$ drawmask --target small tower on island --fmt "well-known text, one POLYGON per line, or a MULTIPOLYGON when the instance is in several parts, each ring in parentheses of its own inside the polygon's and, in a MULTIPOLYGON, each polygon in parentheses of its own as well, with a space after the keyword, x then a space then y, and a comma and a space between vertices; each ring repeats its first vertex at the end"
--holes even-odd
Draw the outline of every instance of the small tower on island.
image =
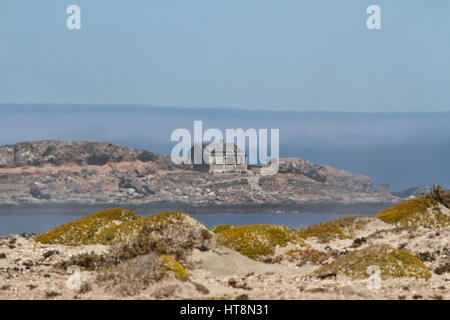
POLYGON ((378 193, 383 196, 387 196, 390 195, 390 185, 388 184, 380 184, 378 189, 378 193))

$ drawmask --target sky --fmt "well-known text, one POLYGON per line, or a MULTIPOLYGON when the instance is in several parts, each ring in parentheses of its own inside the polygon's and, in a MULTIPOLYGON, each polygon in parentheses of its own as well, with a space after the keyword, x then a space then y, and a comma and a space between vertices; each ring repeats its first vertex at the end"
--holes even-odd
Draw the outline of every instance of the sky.
POLYGON ((55 103, 140 105, 268 110, 382 112, 415 112, 450 111, 450 1, 367 0, 277 0, 120 0, 0 0, 0 103, 55 103), (69 30, 66 26, 68 5, 78 5, 81 9, 81 30, 69 30), (367 7, 374 4, 381 8, 381 30, 367 30, 367 7))

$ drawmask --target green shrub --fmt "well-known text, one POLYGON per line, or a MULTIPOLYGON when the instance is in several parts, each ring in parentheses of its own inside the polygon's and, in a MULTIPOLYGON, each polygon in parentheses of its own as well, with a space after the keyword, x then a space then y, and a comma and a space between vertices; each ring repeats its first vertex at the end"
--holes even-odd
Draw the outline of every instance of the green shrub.
POLYGON ((285 226, 274 225, 254 224, 256 225, 240 226, 218 226, 213 228, 218 235, 217 242, 222 245, 229 247, 252 259, 257 259, 261 257, 274 254, 276 246, 285 247, 289 242, 305 246, 304 242, 298 235, 296 231, 285 226))
POLYGON ((359 250, 340 256, 332 263, 321 267, 314 272, 319 277, 329 274, 333 274, 351 277, 352 278, 368 278, 367 267, 374 265, 380 268, 382 278, 397 278, 402 277, 425 278, 431 278, 431 273, 421 260, 409 252, 404 250, 396 249, 386 245, 378 245, 359 250))
POLYGON ((54 229, 35 238, 36 241, 46 244, 64 244, 69 245, 92 244, 98 243, 105 244, 115 243, 123 240, 116 232, 117 228, 122 224, 131 224, 138 219, 138 218, 133 211, 118 208, 101 211, 90 215, 55 228, 54 229))
POLYGON ((429 192, 424 195, 425 197, 433 199, 442 204, 448 208, 450 208, 450 190, 446 190, 441 186, 433 186, 430 190, 429 192))
POLYGON ((144 217, 137 217, 133 211, 122 209, 111 209, 95 213, 88 216, 57 227, 50 231, 36 237, 35 240, 42 243, 51 244, 79 245, 82 244, 101 244, 108 245, 112 244, 129 243, 133 244, 137 250, 143 249, 148 254, 148 248, 142 248, 142 245, 149 246, 149 242, 150 238, 155 238, 151 242, 158 245, 159 251, 166 252, 162 247, 171 247, 172 249, 176 247, 191 248, 195 245, 199 245, 211 238, 210 231, 199 222, 190 216, 180 212, 165 212, 144 217))
POLYGON ((299 231, 299 235, 303 238, 315 237, 320 240, 325 241, 331 239, 353 239, 355 236, 355 231, 363 229, 366 224, 372 219, 368 217, 356 216, 350 216, 331 220, 323 223, 310 226, 304 228, 299 231))
POLYGON ((450 215, 441 210, 446 208, 441 208, 438 201, 430 197, 423 196, 415 199, 407 200, 385 210, 374 217, 387 223, 403 227, 412 226, 435 227, 443 227, 450 226, 450 215))

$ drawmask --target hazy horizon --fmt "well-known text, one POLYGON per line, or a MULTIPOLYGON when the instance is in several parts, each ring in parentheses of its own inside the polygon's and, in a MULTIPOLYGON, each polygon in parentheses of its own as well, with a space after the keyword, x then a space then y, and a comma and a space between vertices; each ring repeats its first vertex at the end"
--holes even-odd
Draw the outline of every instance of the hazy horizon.
MULTIPOLYGON (((133 108, 164 109, 175 109, 186 110, 190 109, 199 110, 234 111, 267 112, 294 113, 315 113, 360 114, 427 114, 450 113, 450 107, 446 110, 424 111, 356 111, 335 110, 329 109, 314 110, 312 109, 298 110, 267 108, 268 109, 261 108, 255 109, 236 106, 230 107, 191 106, 154 105, 150 104, 129 104, 125 103, 119 104, 109 104, 99 103, 95 104, 91 103, 55 102, 50 103, 46 102, 27 103, 25 102, 0 102, 0 107, 17 106, 24 107, 22 106, 33 107, 47 107, 51 108, 55 107, 62 108, 78 107, 99 108, 126 108, 131 111, 133 108)), ((63 112, 68 110, 59 110, 63 112)))
POLYGON ((13 144, 20 142, 53 139, 74 141, 79 140, 103 141, 116 143, 131 147, 142 148, 169 155, 175 143, 170 141, 171 132, 178 128, 185 128, 192 132, 194 120, 203 120, 204 128, 233 129, 241 128, 245 129, 256 128, 280 129, 280 157, 298 157, 314 163, 328 165, 354 173, 367 175, 373 179, 375 189, 378 184, 389 183, 395 192, 414 186, 440 184, 450 188, 450 126, 450 112, 406 113, 380 113, 342 112, 261 111, 233 109, 170 107, 67 105, 12 105, 0 104, 0 145, 13 144))

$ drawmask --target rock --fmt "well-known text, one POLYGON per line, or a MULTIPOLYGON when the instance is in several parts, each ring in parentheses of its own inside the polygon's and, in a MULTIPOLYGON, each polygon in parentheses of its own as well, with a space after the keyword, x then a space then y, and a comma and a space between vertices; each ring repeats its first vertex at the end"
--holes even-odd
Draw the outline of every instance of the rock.
POLYGON ((36 182, 32 182, 30 185, 30 193, 34 198, 41 199, 50 199, 51 197, 48 193, 44 191, 46 187, 45 186, 41 184, 36 182))
POLYGON ((19 235, 24 238, 27 239, 29 239, 37 235, 36 233, 20 233, 19 235))
POLYGON ((5 168, 11 168, 27 166, 38 166, 46 164, 61 165, 69 163, 84 164, 102 166, 108 163, 129 162, 135 161, 148 162, 162 162, 161 159, 166 159, 171 160, 167 157, 141 149, 134 149, 121 146, 116 144, 99 142, 63 142, 55 140, 46 140, 37 142, 25 142, 17 144, 13 146, 6 146, 0 147, 0 167, 5 168))
POLYGON ((3 168, 10 167, 10 165, 14 163, 14 147, 10 146, 5 146, 0 148, 0 168, 3 168))
POLYGON ((155 192, 148 186, 146 181, 143 181, 138 179, 131 176, 127 177, 122 177, 119 183, 119 188, 126 189, 128 194, 133 196, 136 192, 140 194, 147 195, 155 194, 155 192))
POLYGON ((367 242, 367 239, 363 237, 361 238, 357 238, 354 240, 352 245, 350 246, 353 248, 357 248, 361 246, 363 244, 367 242))
POLYGON ((329 272, 331 273, 326 273, 320 274, 317 276, 318 278, 324 280, 322 279, 326 279, 332 277, 336 278, 336 276, 337 276, 335 272, 329 272))
POLYGON ((44 259, 46 259, 54 255, 59 254, 59 251, 57 250, 48 250, 50 251, 46 251, 43 255, 44 259))
POLYGON ((409 244, 407 243, 401 243, 398 245, 398 249, 403 249, 409 244))
POLYGON ((293 173, 302 175, 321 183, 326 183, 339 185, 339 186, 348 188, 355 192, 360 191, 366 192, 371 190, 372 182, 370 178, 360 175, 355 175, 345 171, 336 169, 328 166, 316 165, 304 160, 293 158, 280 159, 279 166, 279 173, 293 173))
POLYGON ((127 190, 126 188, 126 191, 128 195, 133 196, 136 192, 136 190, 132 188, 128 188, 127 190))
POLYGON ((195 282, 192 282, 192 283, 197 291, 203 294, 209 294, 209 290, 203 285, 199 283, 195 282))
POLYGON ((31 267, 34 266, 34 262, 31 260, 27 260, 22 263, 22 264, 27 267, 31 267))
POLYGON ((147 162, 154 161, 158 159, 158 156, 154 153, 147 151, 144 150, 139 153, 137 158, 141 161, 143 162, 147 162))
POLYGON ((161 298, 163 297, 167 298, 173 296, 177 288, 177 286, 173 285, 169 285, 171 286, 166 286, 158 289, 154 292, 154 296, 157 298, 161 298))
POLYGON ((431 262, 435 260, 435 258, 433 254, 429 252, 420 252, 422 253, 418 253, 417 256, 420 260, 424 261, 428 261, 431 262))
POLYGON ((291 158, 281 159, 279 163, 279 173, 291 173, 300 174, 322 183, 328 179, 324 173, 325 166, 318 166, 304 160, 291 158))
POLYGON ((157 171, 152 168, 148 167, 140 167, 135 169, 135 173, 138 178, 142 178, 150 175, 154 175, 157 174, 157 171))
POLYGON ((228 280, 228 285, 232 287, 233 288, 237 289, 252 290, 252 288, 248 286, 246 281, 242 280, 237 280, 233 278, 232 278, 228 280))
POLYGON ((61 293, 51 290, 52 291, 46 291, 45 294, 46 298, 53 298, 61 295, 61 293))
POLYGON ((450 273, 450 262, 449 264, 448 262, 438 267, 434 270, 435 273, 439 275, 446 273, 450 273))
POLYGON ((102 166, 106 165, 110 160, 111 159, 111 155, 104 153, 97 153, 89 156, 88 156, 86 160, 87 164, 91 165, 102 166))

